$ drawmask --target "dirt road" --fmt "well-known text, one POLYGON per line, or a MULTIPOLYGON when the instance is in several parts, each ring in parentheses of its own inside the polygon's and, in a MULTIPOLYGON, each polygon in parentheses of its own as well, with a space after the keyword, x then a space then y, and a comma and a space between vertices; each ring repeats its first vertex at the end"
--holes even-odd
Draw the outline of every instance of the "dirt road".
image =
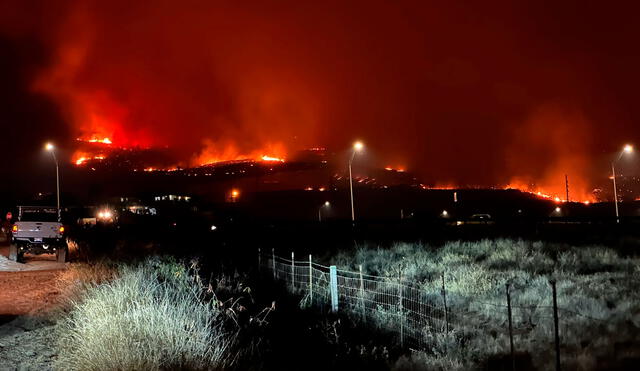
POLYGON ((67 268, 65 263, 58 263, 56 260, 55 255, 31 255, 27 254, 25 257, 25 263, 19 263, 8 260, 9 250, 9 246, 5 244, 0 244, 0 272, 34 271, 35 270, 58 270, 67 268))
POLYGON ((21 315, 44 309, 54 302, 59 293, 55 285, 56 277, 67 265, 55 261, 55 257, 46 255, 32 256, 27 255, 25 264, 15 262, 7 260, 8 246, 0 246, 0 316, 21 315))

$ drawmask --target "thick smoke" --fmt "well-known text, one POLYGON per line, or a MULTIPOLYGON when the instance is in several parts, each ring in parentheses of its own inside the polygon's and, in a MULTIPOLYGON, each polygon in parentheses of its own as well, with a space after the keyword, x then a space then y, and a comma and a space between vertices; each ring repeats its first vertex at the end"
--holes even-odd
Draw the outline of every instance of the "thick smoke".
POLYGON ((638 117, 634 99, 640 78, 637 66, 640 58, 629 46, 640 34, 629 9, 608 9, 540 6, 535 2, 472 6, 418 2, 391 3, 383 1, 318 3, 283 1, 268 5, 249 2, 153 2, 108 1, 56 2, 55 6, 26 1, 2 5, 0 31, 6 39, 34 39, 50 57, 24 81, 30 91, 50 98, 57 106, 73 138, 108 137, 118 146, 173 147, 183 164, 265 155, 283 157, 305 147, 322 146, 336 152, 345 151, 355 138, 367 143, 367 156, 379 165, 404 166, 432 184, 481 185, 504 185, 515 180, 563 194, 565 172, 577 197, 585 197, 603 174, 586 170, 601 154, 611 153, 626 141, 640 140, 640 133, 633 129, 638 117))
POLYGON ((508 173, 514 175, 508 184, 513 187, 534 192, 542 192, 554 198, 566 199, 566 181, 569 180, 569 198, 574 201, 593 201, 594 197, 591 191, 593 187, 588 180, 595 165, 589 161, 589 157, 585 155, 593 144, 593 134, 591 126, 580 112, 567 112, 551 106, 545 106, 534 112, 530 118, 514 129, 512 145, 508 148, 507 165, 508 173), (549 165, 541 167, 532 167, 528 164, 545 163, 549 165))

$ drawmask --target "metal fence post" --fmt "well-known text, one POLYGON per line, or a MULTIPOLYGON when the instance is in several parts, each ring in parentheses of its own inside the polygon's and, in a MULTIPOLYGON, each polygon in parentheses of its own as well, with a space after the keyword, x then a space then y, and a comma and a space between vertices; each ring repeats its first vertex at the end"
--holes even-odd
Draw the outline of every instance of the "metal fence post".
POLYGON ((331 296, 332 312, 337 312, 338 308, 338 299, 337 276, 337 270, 336 266, 330 266, 330 288, 331 296))
POLYGON ((272 249, 272 263, 273 279, 276 280, 276 275, 275 258, 275 251, 273 247, 272 249))
POLYGON ((312 260, 312 256, 313 255, 309 254, 309 286, 310 302, 312 306, 313 304, 313 275, 312 260))
POLYGON ((398 287, 399 295, 399 299, 400 331, 400 341, 401 347, 404 347, 404 324, 403 303, 403 287, 401 281, 401 275, 399 275, 398 287))
POLYGON ((360 287, 360 295, 361 301, 362 313, 363 321, 366 321, 366 308, 364 298, 364 289, 363 270, 362 265, 359 265, 359 269, 360 287))
POLYGON ((295 289, 295 264, 294 262, 295 258, 294 253, 292 250, 291 257, 291 279, 292 291, 296 290, 295 289))
POLYGON ((559 371, 561 370, 560 359, 560 342, 558 324, 558 316, 556 284, 556 280, 551 280, 550 283, 552 288, 553 304, 554 331, 555 335, 555 341, 556 363, 556 370, 559 371))
POLYGON ((509 335, 510 339, 510 345, 512 364, 512 371, 515 371, 515 363, 514 344, 513 339, 512 316, 512 312, 510 296, 510 292, 509 290, 510 286, 507 282, 506 287, 507 304, 508 312, 509 335))
POLYGON ((445 275, 443 271, 442 276, 442 292, 444 307, 444 314, 446 327, 446 331, 448 334, 449 330, 449 326, 448 313, 446 297, 445 279, 445 275))

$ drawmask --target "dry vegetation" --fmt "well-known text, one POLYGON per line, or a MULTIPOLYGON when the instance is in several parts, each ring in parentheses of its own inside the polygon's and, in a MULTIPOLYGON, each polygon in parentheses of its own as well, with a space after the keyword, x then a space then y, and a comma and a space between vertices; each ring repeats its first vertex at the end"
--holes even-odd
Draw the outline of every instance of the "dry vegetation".
MULTIPOLYGON (((356 271, 361 263, 366 274, 386 277, 391 285, 401 277, 440 301, 441 277, 445 274, 451 331, 429 336, 429 348, 400 358, 395 364, 396 369, 467 369, 492 365, 492 360, 505 358, 509 351, 505 285, 510 284, 512 294, 515 347, 521 362, 538 369, 553 369, 553 326, 549 280, 557 280, 563 367, 570 369, 597 369, 617 367, 638 360, 640 332, 640 294, 636 288, 640 280, 640 260, 635 257, 624 257, 606 246, 580 247, 513 240, 489 240, 474 242, 451 242, 438 247, 416 244, 397 244, 389 248, 365 246, 330 258, 328 262, 336 264, 342 269, 356 271)), ((195 264, 186 265, 169 258, 153 258, 135 264, 104 262, 97 264, 73 264, 59 276, 58 284, 67 299, 57 312, 57 369, 216 369, 253 366, 264 356, 264 332, 254 329, 264 323, 272 308, 261 310, 251 297, 250 290, 235 278, 223 277, 203 282, 195 264)), ((336 342, 323 357, 343 347, 350 356, 363 359, 367 348, 349 335, 335 321, 324 327, 331 329, 323 337, 336 342)), ((398 314, 379 311, 377 321, 397 327, 398 314)), ((399 353, 390 356, 385 346, 379 358, 390 367, 399 353)), ((328 321, 324 314, 308 323, 328 321)), ((285 320, 276 326, 295 326, 285 320)), ((315 316, 308 311, 304 315, 315 316)))
POLYGON ((638 360, 640 341, 640 293, 637 289, 640 279, 640 258, 620 256, 616 251, 602 246, 580 247, 514 240, 487 240, 476 242, 451 242, 437 248, 418 244, 397 244, 390 249, 366 246, 349 253, 341 253, 332 260, 341 268, 357 271, 357 265, 362 264, 366 273, 411 281, 437 298, 440 294, 442 273, 446 277, 446 288, 452 331, 431 339, 432 348, 428 351, 416 354, 410 359, 404 359, 398 364, 401 368, 422 366, 440 369, 466 369, 509 353, 508 323, 505 292, 507 282, 511 287, 516 352, 531 356, 534 368, 543 369, 554 368, 551 280, 557 281, 563 364, 569 368, 586 369, 605 368, 638 360))
POLYGON ((76 291, 68 305, 68 312, 58 324, 59 338, 58 345, 60 352, 58 368, 84 370, 121 369, 197 369, 223 368, 233 363, 231 348, 235 335, 235 331, 227 329, 225 324, 228 320, 225 305, 216 299, 211 288, 203 284, 196 271, 172 260, 153 258, 140 264, 115 266, 107 263, 92 266, 78 265, 70 270, 67 281, 76 291))

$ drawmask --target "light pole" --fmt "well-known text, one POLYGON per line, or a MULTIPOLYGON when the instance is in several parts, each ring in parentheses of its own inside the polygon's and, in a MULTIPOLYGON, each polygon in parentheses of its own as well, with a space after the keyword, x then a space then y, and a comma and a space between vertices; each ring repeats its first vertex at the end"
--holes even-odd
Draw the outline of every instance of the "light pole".
POLYGON ((352 163, 354 159, 356 152, 358 152, 362 150, 364 146, 362 142, 358 141, 354 143, 352 152, 352 156, 350 157, 349 164, 349 177, 350 193, 351 209, 351 213, 352 223, 356 222, 355 221, 354 202, 353 195, 352 172, 352 163))
POLYGON ((55 148, 53 144, 52 143, 48 143, 45 145, 45 149, 50 152, 54 160, 56 167, 56 194, 57 204, 58 214, 60 211, 60 192, 59 171, 59 166, 57 158, 55 155, 55 148))
POLYGON ((318 221, 321 222, 322 220, 322 216, 321 212, 323 207, 328 207, 330 206, 330 202, 329 201, 325 201, 318 209, 318 221))
POLYGON ((615 163, 620 160, 625 153, 629 153, 633 152, 633 148, 630 144, 626 144, 616 160, 612 161, 611 165, 612 171, 612 177, 614 193, 614 200, 616 216, 616 223, 620 223, 619 214, 618 202, 617 191, 616 178, 615 167, 615 163))

